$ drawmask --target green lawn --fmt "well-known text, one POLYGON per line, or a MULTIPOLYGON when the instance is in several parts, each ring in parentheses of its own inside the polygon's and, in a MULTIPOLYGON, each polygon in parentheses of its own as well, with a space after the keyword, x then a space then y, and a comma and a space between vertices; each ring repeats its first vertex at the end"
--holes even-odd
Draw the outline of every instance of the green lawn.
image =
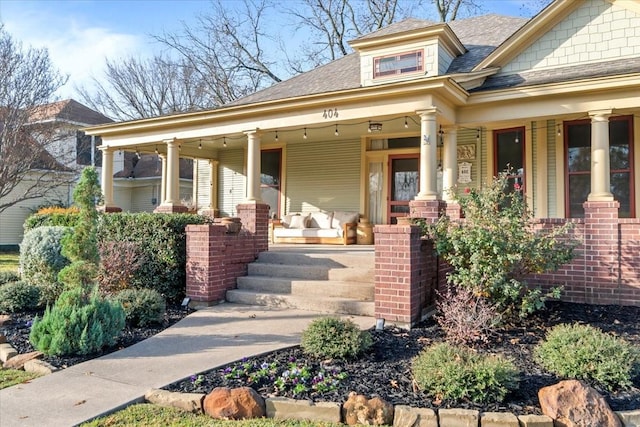
POLYGON ((344 427, 344 424, 335 424, 323 422, 291 421, 278 421, 266 418, 240 421, 229 421, 215 420, 205 415, 196 415, 173 408, 167 408, 149 404, 140 404, 127 407, 123 410, 81 425, 81 427, 92 427, 159 426, 185 427, 206 426, 229 427, 344 427))
POLYGON ((0 252, 0 271, 18 271, 19 263, 19 252, 0 252))

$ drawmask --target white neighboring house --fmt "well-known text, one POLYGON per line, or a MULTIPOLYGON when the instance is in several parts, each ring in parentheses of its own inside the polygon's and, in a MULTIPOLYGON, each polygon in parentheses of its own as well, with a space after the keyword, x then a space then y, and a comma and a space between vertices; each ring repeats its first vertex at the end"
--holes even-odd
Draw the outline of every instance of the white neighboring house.
MULTIPOLYGON (((91 138, 78 130, 85 126, 108 123, 112 120, 72 99, 69 99, 41 106, 32 114, 33 122, 42 123, 50 123, 55 125, 55 142, 47 145, 47 150, 43 152, 41 163, 61 174, 71 174, 76 178, 83 167, 93 164, 101 166, 101 153, 97 150, 91 151, 91 138)), ((66 206, 72 203, 73 180, 63 180, 70 183, 61 185, 47 193, 45 197, 21 201, 0 213, 0 248, 14 248, 22 241, 24 220, 39 206, 58 204, 66 206)), ((28 185, 29 175, 6 197, 20 192, 22 188, 28 185)), ((93 139, 95 146, 99 144, 101 138, 97 137, 93 139)))

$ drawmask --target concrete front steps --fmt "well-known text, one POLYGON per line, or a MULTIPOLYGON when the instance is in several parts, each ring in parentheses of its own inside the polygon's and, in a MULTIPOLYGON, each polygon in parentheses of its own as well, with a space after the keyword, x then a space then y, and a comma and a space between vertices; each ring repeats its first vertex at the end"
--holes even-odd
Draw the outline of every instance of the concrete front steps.
POLYGON ((297 247, 283 248, 273 248, 269 251, 261 253, 257 261, 248 265, 248 276, 237 278, 237 289, 227 291, 226 301, 245 304, 294 308, 324 313, 366 316, 374 316, 374 250, 350 250, 343 247, 339 249, 310 248, 303 245, 297 247))

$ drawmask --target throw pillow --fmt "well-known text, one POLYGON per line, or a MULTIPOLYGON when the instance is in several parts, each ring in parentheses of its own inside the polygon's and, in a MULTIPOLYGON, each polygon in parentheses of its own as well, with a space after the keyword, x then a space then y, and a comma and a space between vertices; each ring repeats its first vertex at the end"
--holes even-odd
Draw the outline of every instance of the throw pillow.
POLYGON ((291 218, 291 222, 290 223, 289 228, 294 229, 303 229, 307 228, 308 215, 296 215, 291 218))

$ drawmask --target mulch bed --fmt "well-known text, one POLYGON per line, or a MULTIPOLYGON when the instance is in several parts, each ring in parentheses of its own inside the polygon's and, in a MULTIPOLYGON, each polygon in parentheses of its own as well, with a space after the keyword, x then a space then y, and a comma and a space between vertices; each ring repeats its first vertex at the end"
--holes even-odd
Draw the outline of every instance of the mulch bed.
MULTIPOLYGON (((540 388, 557 383, 561 379, 541 369, 532 359, 533 348, 545 337, 547 329, 557 324, 576 322, 591 325, 621 337, 640 347, 640 307, 600 306, 555 302, 548 304, 548 309, 523 321, 519 321, 499 331, 485 347, 481 348, 480 352, 501 354, 513 360, 521 372, 519 389, 509 395, 504 403, 480 405, 465 401, 436 401, 415 388, 411 372, 411 359, 427 346, 443 340, 442 330, 432 321, 424 322, 410 331, 386 327, 384 331, 372 331, 375 346, 359 360, 349 362, 339 361, 319 361, 305 356, 299 347, 292 348, 245 360, 259 366, 276 362, 284 368, 293 360, 300 366, 307 365, 316 370, 323 367, 347 373, 349 377, 341 381, 336 390, 321 393, 305 392, 298 394, 278 392, 271 379, 252 384, 242 380, 224 378, 231 366, 215 369, 170 385, 166 389, 173 391, 207 393, 216 387, 236 387, 249 385, 266 397, 276 396, 315 401, 328 401, 344 403, 351 391, 372 397, 378 396, 390 403, 432 408, 462 408, 489 411, 511 412, 517 414, 541 414, 537 394, 540 388)), ((605 397, 614 411, 640 409, 640 374, 634 380, 632 389, 611 393, 596 387, 605 397)))
MULTIPOLYGON (((411 359, 427 346, 443 340, 442 332, 432 320, 423 323, 409 331, 388 327, 381 331, 372 331, 374 346, 359 360, 349 362, 337 361, 318 361, 304 355, 299 346, 246 360, 259 366, 277 361, 283 367, 292 361, 315 368, 321 366, 346 373, 348 377, 340 382, 336 390, 322 393, 279 393, 270 380, 258 384, 248 384, 244 381, 225 378, 225 367, 214 369, 170 385, 166 389, 174 391, 206 393, 219 386, 235 387, 249 385, 253 387, 263 396, 278 396, 315 401, 345 402, 350 391, 354 391, 371 397, 378 396, 395 405, 402 404, 419 407, 440 408, 465 408, 483 411, 506 411, 518 414, 540 414, 537 393, 541 387, 557 383, 560 379, 540 368, 532 359, 533 347, 543 339, 548 329, 556 324, 577 322, 594 326, 623 338, 640 347, 640 307, 605 306, 552 302, 547 309, 525 320, 516 322, 502 329, 479 351, 501 354, 512 359, 521 371, 520 386, 501 404, 478 405, 468 401, 436 401, 415 389, 411 372, 411 359)), ((49 357, 43 359, 57 367, 64 368, 124 348, 156 334, 189 314, 178 306, 168 307, 163 324, 145 328, 126 328, 115 346, 105 349, 100 353, 83 356, 49 357)), ((34 351, 28 340, 30 326, 36 313, 18 313, 11 316, 13 321, 0 327, 0 333, 21 353, 34 351)), ((605 397, 614 410, 629 410, 640 409, 640 374, 634 378, 632 389, 610 393, 596 387, 605 397)))

